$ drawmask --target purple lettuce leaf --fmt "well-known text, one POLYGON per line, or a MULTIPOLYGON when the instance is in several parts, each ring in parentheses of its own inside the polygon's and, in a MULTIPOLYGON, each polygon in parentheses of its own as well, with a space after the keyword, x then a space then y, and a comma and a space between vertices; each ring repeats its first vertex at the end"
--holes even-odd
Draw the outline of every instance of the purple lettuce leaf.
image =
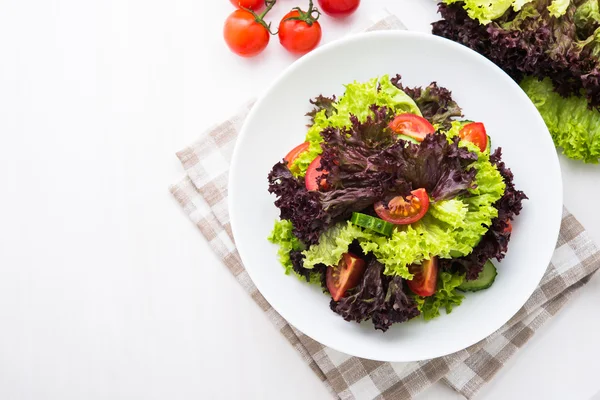
POLYGON ((501 158, 501 150, 499 147, 490 157, 490 162, 497 167, 504 180, 506 187, 504 195, 493 206, 498 209, 498 217, 494 218, 491 226, 479 243, 468 256, 452 259, 441 259, 441 269, 449 271, 463 273, 466 275, 466 280, 472 280, 477 278, 487 260, 495 258, 499 261, 503 259, 507 250, 511 233, 505 229, 509 226, 509 221, 513 220, 515 215, 519 214, 522 208, 522 201, 528 198, 522 191, 516 189, 513 180, 513 175, 509 168, 507 168, 501 158))
POLYGON ((500 18, 486 25, 481 25, 478 21, 470 19, 460 2, 449 5, 440 4, 439 9, 443 19, 432 24, 434 34, 456 41, 484 55, 500 67, 518 82, 525 76, 529 75, 539 78, 550 77, 557 92, 563 96, 574 95, 585 96, 590 106, 600 108, 600 42, 596 30, 600 25, 599 21, 582 21, 578 16, 579 7, 585 6, 585 1, 572 1, 564 14, 559 18, 552 17, 547 9, 552 0, 537 0, 524 5, 519 12, 509 11, 500 18))
POLYGON ((404 322, 419 315, 420 313, 414 300, 403 291, 404 287, 403 279, 397 276, 391 277, 383 275, 384 265, 373 259, 368 265, 361 282, 356 288, 350 291, 338 301, 331 300, 330 307, 335 313, 340 315, 347 321, 354 321, 359 322, 369 320, 373 322, 375 329, 386 331, 392 324, 404 322))
POLYGON ((275 204, 280 210, 280 219, 287 219, 292 222, 294 235, 304 243, 310 245, 317 243, 321 233, 327 229, 331 222, 331 218, 324 210, 321 204, 319 193, 314 191, 308 191, 303 181, 293 176, 285 162, 279 162, 273 168, 268 176, 269 186, 269 192, 275 194, 277 197, 275 204))
POLYGON ((327 110, 325 112, 326 117, 330 117, 335 111, 334 105, 336 101, 336 96, 334 95, 331 97, 327 97, 320 95, 314 99, 310 99, 310 103, 315 106, 311 111, 306 114, 306 116, 310 117, 311 121, 310 125, 314 124, 314 119, 317 113, 323 110, 327 110))
POLYGON ((442 200, 452 198, 460 194, 465 193, 467 189, 472 188, 476 172, 474 168, 467 168, 477 159, 477 155, 458 145, 460 139, 456 136, 450 143, 444 134, 439 133, 434 135, 427 135, 420 144, 408 143, 400 141, 379 154, 377 162, 381 168, 395 173, 410 183, 412 189, 425 188, 430 196, 436 200, 442 200))
POLYGON ((452 92, 443 87, 439 87, 435 81, 424 88, 418 87, 411 88, 402 86, 400 75, 397 75, 391 79, 392 84, 405 92, 415 101, 423 116, 432 124, 439 124, 442 129, 446 130, 450 129, 453 117, 462 117, 462 110, 452 98, 452 92))

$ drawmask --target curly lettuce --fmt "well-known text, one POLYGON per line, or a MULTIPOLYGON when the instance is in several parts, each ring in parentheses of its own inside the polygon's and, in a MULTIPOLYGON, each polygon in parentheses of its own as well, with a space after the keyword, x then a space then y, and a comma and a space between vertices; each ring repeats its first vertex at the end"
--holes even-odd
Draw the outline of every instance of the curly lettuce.
POLYGON ((440 315, 440 309, 444 308, 447 314, 451 313, 454 307, 459 306, 464 298, 464 295, 459 292, 456 288, 464 281, 464 276, 459 274, 454 274, 443 272, 439 274, 437 290, 433 296, 426 297, 416 296, 413 297, 416 303, 418 309, 425 320, 430 320, 440 315))
MULTIPOLYGON (((444 4, 462 3, 464 9, 466 10, 469 17, 474 20, 478 20, 480 24, 487 24, 501 17, 512 7, 514 11, 520 11, 525 4, 533 2, 533 0, 444 0, 444 4)), ((569 0, 553 0, 547 7, 549 14, 554 17, 559 17, 565 14, 571 1, 569 0)))
MULTIPOLYGON (((304 264, 307 269, 317 264, 336 265, 355 239, 365 253, 371 253, 385 266, 385 275, 395 275, 409 280, 413 277, 407 268, 411 264, 435 256, 442 258, 451 258, 465 256, 472 252, 492 224, 492 220, 498 216, 498 210, 493 206, 503 196, 506 186, 500 172, 490 161, 488 152, 480 152, 477 147, 467 142, 460 143, 479 155, 472 167, 476 170, 475 181, 476 187, 469 189, 469 195, 432 203, 426 216, 414 224, 398 227, 390 237, 384 237, 355 226, 349 222, 337 224, 321 235, 319 242, 303 252, 305 257, 304 264)), ((461 123, 453 123, 453 129, 457 130, 461 123)))
POLYGON ((275 221, 274 227, 271 233, 267 238, 270 242, 279 246, 277 251, 280 263, 284 267, 286 275, 293 271, 293 266, 290 254, 293 251, 298 251, 303 250, 304 246, 300 240, 293 234, 293 225, 291 221, 283 219, 275 221))
POLYGON ((378 106, 384 106, 396 113, 404 112, 422 115, 414 100, 401 90, 392 84, 388 75, 384 75, 379 78, 375 78, 363 83, 356 82, 346 85, 344 94, 338 101, 328 102, 322 96, 312 101, 317 107, 317 112, 310 113, 313 123, 309 128, 305 140, 310 143, 308 150, 300 155, 289 168, 297 176, 304 176, 309 165, 322 151, 321 146, 322 139, 321 132, 327 127, 343 128, 351 125, 351 116, 355 116, 363 123, 371 113, 370 107, 374 104, 378 106))
POLYGON ((570 158, 583 161, 587 163, 597 163, 600 156, 600 112, 595 109, 588 109, 586 100, 581 97, 571 96, 566 99, 555 92, 552 82, 547 78, 541 81, 535 78, 528 77, 521 82, 521 86, 537 108, 548 128, 556 146, 562 149, 563 154, 570 158))

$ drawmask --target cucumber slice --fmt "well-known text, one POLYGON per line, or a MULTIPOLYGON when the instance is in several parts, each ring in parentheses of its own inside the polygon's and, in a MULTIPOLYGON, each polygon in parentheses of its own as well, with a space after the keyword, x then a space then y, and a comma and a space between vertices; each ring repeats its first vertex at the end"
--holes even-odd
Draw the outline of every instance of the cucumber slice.
POLYGON ((394 225, 384 220, 361 213, 353 212, 352 216, 350 220, 352 223, 358 226, 369 229, 375 232, 388 236, 393 232, 394 225))
POLYGON ((487 137, 487 146, 486 150, 488 154, 491 154, 491 138, 488 134, 487 137))
POLYGON ((497 275, 497 271, 493 263, 489 259, 484 265, 483 269, 476 280, 469 281, 465 281, 460 285, 456 288, 464 292, 474 292, 486 289, 490 287, 494 282, 497 275))
POLYGON ((420 142, 413 138, 409 136, 402 134, 398 134, 398 138, 403 140, 417 144, 421 143, 420 142))

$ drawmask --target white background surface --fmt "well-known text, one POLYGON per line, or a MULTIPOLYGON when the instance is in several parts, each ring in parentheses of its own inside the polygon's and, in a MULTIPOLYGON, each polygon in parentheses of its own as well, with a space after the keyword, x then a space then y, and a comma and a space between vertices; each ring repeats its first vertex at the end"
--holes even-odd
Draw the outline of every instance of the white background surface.
MULTIPOLYGON (((254 96, 295 58, 282 51, 275 37, 266 52, 251 61, 232 56, 220 38, 223 20, 232 9, 227 0, 42 0, 23 2, 0 0, 0 179, 0 323, 0 399, 330 399, 324 387, 210 251, 195 227, 186 219, 166 188, 183 174, 173 153, 198 137, 203 130, 226 117, 254 96)), ((600 322, 600 277, 596 277, 549 325, 539 332, 480 395, 479 399, 589 399, 600 390, 597 374, 600 322)), ((383 14, 384 7, 398 14, 410 29, 429 31, 428 23, 436 19, 434 2, 423 0, 364 0, 357 14, 343 23, 323 16, 324 42, 331 41, 383 14)), ((586 166, 562 158, 566 204, 600 243, 600 216, 595 205, 600 194, 600 167, 586 166)), ((422 399, 460 399, 459 395, 439 384, 423 394, 422 399)), ((300 1, 280 0, 274 20, 300 1)))

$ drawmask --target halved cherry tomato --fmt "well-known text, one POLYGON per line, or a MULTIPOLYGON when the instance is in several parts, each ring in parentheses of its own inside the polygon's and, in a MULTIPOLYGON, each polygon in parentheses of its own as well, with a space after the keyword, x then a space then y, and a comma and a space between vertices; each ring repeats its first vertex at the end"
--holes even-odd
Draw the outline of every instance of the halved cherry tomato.
POLYGON ((264 0, 230 0, 231 3, 235 6, 239 8, 244 8, 251 9, 255 11, 261 9, 265 4, 264 0))
POLYGON ((334 301, 339 301, 344 295, 346 291, 357 286, 361 279, 365 269, 365 262, 352 253, 344 253, 338 265, 339 266, 329 266, 327 270, 326 279, 327 287, 334 301))
POLYGON ((410 273, 414 275, 412 280, 407 281, 409 288, 417 295, 425 297, 433 295, 436 291, 438 272, 438 257, 433 257, 429 260, 425 260, 420 264, 411 264, 408 268, 410 273))
POLYGON ((301 154, 307 150, 310 144, 309 142, 305 142, 301 144, 292 149, 284 158, 287 162, 288 167, 298 158, 300 154, 301 154))
POLYGON ((360 0, 319 0, 319 5, 322 11, 331 16, 336 17, 344 17, 349 15, 353 13, 358 7, 360 3, 360 0))
POLYGON ((512 233, 512 229, 513 229, 511 220, 509 219, 508 218, 506 222, 507 224, 507 225, 505 229, 502 231, 505 233, 512 233))
POLYGON ((388 202, 387 206, 381 201, 377 202, 374 207, 377 214, 380 218, 393 224, 404 225, 413 223, 421 219, 428 211, 430 201, 427 193, 424 188, 411 191, 411 195, 405 197, 401 196, 394 197, 388 202))
POLYGON ((318 171, 316 169, 321 167, 321 156, 317 156, 311 163, 307 169, 305 177, 305 185, 308 191, 318 190, 320 186, 325 189, 327 188, 327 183, 325 178, 321 178, 320 183, 321 184, 317 183, 317 179, 322 176, 328 174, 328 171, 324 170, 318 171))
POLYGON ((390 123, 389 128, 394 132, 408 136, 420 142, 423 141, 427 134, 433 134, 435 130, 431 123, 424 118, 414 114, 405 113, 397 115, 390 123))
POLYGON ((488 139, 484 124, 479 122, 475 122, 473 123, 469 123, 462 127, 459 133, 459 137, 464 140, 474 143, 483 152, 487 149, 488 139))

